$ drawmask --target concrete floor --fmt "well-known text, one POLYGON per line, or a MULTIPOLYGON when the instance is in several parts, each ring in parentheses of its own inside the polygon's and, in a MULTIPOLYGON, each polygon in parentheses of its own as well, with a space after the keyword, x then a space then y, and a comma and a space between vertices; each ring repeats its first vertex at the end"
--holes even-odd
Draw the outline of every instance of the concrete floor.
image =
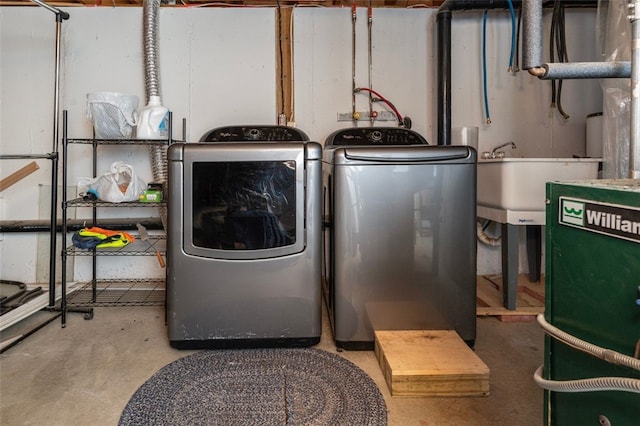
MULTIPOLYGON (((117 425, 122 410, 137 388, 163 366, 192 352, 175 350, 169 346, 164 321, 164 307, 120 307, 116 308, 95 308, 95 319, 87 321, 79 314, 69 314, 66 328, 62 329, 58 319, 0 355, 0 424, 4 426, 23 425, 117 425)), ((490 396, 464 398, 391 397, 373 352, 339 352, 370 375, 377 384, 386 400, 389 425, 480 426, 538 426, 543 424, 543 392, 532 380, 533 371, 543 362, 543 334, 537 322, 504 323, 490 316, 477 320, 476 354, 490 367, 490 396)), ((323 338, 317 348, 336 353, 325 315, 323 338)), ((30 321, 42 320, 42 316, 51 314, 37 313, 30 321)), ((2 340, 9 334, 4 332, 2 340)))

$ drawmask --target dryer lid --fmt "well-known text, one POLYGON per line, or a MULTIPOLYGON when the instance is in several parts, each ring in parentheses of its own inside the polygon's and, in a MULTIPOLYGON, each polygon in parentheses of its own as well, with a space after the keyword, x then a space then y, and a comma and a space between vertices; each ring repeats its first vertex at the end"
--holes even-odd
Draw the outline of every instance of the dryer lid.
POLYGON ((302 131, 294 127, 273 125, 243 125, 241 126, 228 126, 220 127, 210 130, 201 137, 200 142, 233 142, 248 141, 252 142, 259 141, 309 141, 308 136, 302 131))

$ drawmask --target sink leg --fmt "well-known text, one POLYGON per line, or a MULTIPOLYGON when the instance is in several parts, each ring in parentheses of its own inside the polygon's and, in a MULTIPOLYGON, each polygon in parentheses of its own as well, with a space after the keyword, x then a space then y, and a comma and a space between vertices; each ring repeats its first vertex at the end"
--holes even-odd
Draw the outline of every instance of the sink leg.
POLYGON ((506 309, 515 310, 516 306, 519 256, 519 231, 518 226, 505 223, 502 226, 502 267, 503 289, 503 304, 506 309))
POLYGON ((541 262, 541 225, 526 225, 526 235, 527 255, 529 271, 529 282, 540 282, 541 262))

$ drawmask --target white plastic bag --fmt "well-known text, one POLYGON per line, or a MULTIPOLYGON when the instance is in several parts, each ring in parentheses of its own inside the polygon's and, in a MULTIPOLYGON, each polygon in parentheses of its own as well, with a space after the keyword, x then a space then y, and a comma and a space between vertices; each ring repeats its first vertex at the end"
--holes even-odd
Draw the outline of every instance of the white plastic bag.
POLYGON ((87 94, 87 116, 92 122, 94 126, 95 136, 102 139, 114 139, 131 138, 133 133, 133 129, 137 124, 137 110, 139 99, 137 96, 113 92, 97 92, 87 94))
POLYGON ((133 167, 121 161, 116 161, 111 166, 111 170, 103 175, 93 179, 81 179, 78 184, 78 189, 85 192, 90 189, 94 191, 99 200, 115 203, 137 201, 139 200, 139 194, 146 189, 147 185, 142 179, 137 176, 133 167))

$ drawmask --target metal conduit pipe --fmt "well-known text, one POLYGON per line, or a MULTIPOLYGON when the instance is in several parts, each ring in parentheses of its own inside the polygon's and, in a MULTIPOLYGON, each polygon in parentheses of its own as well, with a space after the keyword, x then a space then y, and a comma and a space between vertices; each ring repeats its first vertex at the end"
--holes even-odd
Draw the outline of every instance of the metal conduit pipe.
MULTIPOLYGON (((157 218, 114 218, 100 221, 100 226, 107 229, 119 231, 136 230, 136 224, 140 223, 145 226, 148 230, 163 230, 162 222, 157 218)), ((50 220, 9 220, 0 222, 0 233, 28 233, 51 232, 50 220)), ((75 219, 67 221, 67 229, 73 231, 81 229, 87 226, 92 226, 88 223, 92 219, 75 219)), ((56 232, 62 232, 62 222, 58 221, 56 227, 56 232)))
POLYGON ((573 348, 595 357, 606 361, 612 364, 626 367, 640 371, 640 359, 606 348, 590 343, 568 333, 553 325, 546 320, 543 314, 538 314, 536 318, 538 322, 546 334, 573 348))
POLYGON ((632 12, 630 17, 632 28, 632 46, 631 89, 631 106, 630 110, 631 114, 630 133, 629 164, 629 177, 633 179, 640 179, 640 95, 639 91, 640 73, 640 1, 630 1, 629 6, 632 12))
MULTIPOLYGON (((451 145, 451 27, 453 11, 470 10, 499 9, 509 9, 508 1, 504 0, 446 0, 439 8, 436 18, 437 46, 437 145, 451 145)), ((553 7, 553 0, 542 1, 538 0, 512 0, 514 7, 523 6, 523 32, 525 23, 524 12, 529 3, 533 4, 536 17, 536 5, 541 4, 543 8, 553 7)), ((567 2, 567 6, 576 7, 597 7, 599 0, 576 0, 567 2)), ((535 48, 527 53, 529 62, 541 62, 541 59, 536 61, 537 52, 535 48)), ((530 41, 523 38, 523 49, 530 45, 530 41)), ((536 27, 529 22, 529 30, 533 32, 536 27)), ((540 63, 533 65, 527 64, 534 67, 528 71, 532 73, 533 68, 540 63)))

